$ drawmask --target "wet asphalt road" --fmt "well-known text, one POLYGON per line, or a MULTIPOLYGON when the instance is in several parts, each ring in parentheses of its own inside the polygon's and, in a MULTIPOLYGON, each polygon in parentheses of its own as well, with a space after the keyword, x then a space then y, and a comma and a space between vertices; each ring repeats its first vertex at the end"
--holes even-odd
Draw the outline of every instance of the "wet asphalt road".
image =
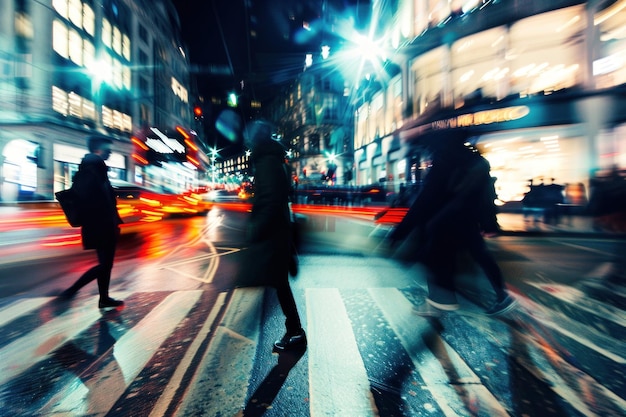
POLYGON ((465 259, 459 259, 459 282, 462 310, 433 320, 415 316, 411 309, 424 301, 426 272, 417 264, 399 263, 381 243, 387 229, 362 220, 306 215, 307 232, 301 255, 301 273, 292 283, 310 343, 306 352, 272 353, 271 345, 283 332, 281 313, 272 289, 233 287, 241 252, 245 214, 214 210, 207 216, 163 222, 122 237, 110 293, 127 301, 126 309, 99 312, 94 282, 69 303, 60 302, 54 297, 91 265, 93 254, 72 243, 71 230, 14 232, 11 236, 16 245, 4 245, 0 276, 0 415, 233 416, 452 416, 613 416, 626 414, 623 287, 602 281, 614 253, 624 248, 622 241, 592 238, 502 236, 488 242, 503 268, 509 288, 520 304, 513 312, 497 319, 483 315, 492 298, 481 272, 465 259))

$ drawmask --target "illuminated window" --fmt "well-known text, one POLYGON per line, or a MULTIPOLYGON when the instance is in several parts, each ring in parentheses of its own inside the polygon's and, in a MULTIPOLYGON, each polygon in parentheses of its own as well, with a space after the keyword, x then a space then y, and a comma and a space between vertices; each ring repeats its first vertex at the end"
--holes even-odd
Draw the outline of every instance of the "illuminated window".
POLYGON ((113 127, 113 111, 109 108, 106 106, 102 106, 102 122, 105 127, 113 127))
POLYGON ((103 18, 102 25, 102 41, 104 45, 110 48, 111 48, 112 28, 110 22, 105 18, 103 18))
POLYGON ((112 38, 112 47, 115 52, 119 55, 121 55, 122 49, 122 36, 121 32, 117 26, 113 27, 112 38))
POLYGON ((586 55, 584 37, 586 14, 584 4, 541 14, 524 19, 512 25, 509 31, 509 46, 507 50, 507 58, 511 66, 510 79, 512 92, 526 95, 540 92, 548 93, 582 83, 583 75, 581 57, 586 55))
POLYGON ((95 48, 94 44, 86 40, 83 40, 83 63, 86 68, 92 70, 95 66, 95 48))
POLYGON ((83 6, 83 28, 89 35, 94 36, 95 34, 95 14, 92 8, 89 5, 85 4, 83 6))
POLYGON ((78 32, 74 30, 69 30, 69 58, 74 62, 79 65, 83 65, 83 60, 82 56, 83 52, 83 41, 81 36, 78 32))
POLYGON ((82 115, 84 119, 95 120, 96 120, 96 110, 95 103, 89 100, 83 98, 82 101, 82 115))
POLYGON ((52 89, 52 106, 53 110, 63 115, 63 116, 67 116, 68 112, 68 98, 66 93, 62 90, 57 87, 53 86, 52 89))
POLYGON ((55 10, 58 14, 66 19, 68 18, 68 1, 66 0, 52 0, 52 5, 55 10))
POLYGON ((15 18, 15 30, 16 34, 22 37, 29 39, 33 39, 34 32, 33 25, 29 15, 25 13, 16 13, 15 18))
POLYGON ((81 118, 82 114, 82 98, 77 94, 71 91, 68 95, 69 111, 69 115, 74 117, 81 118))
POLYGON ((132 87, 132 76, 130 68, 126 66, 123 66, 122 71, 122 79, 123 87, 126 89, 130 90, 132 87))
POLYGON ((130 39, 125 33, 122 38, 122 55, 126 60, 130 61, 131 59, 131 44, 130 39))
POLYGON ((112 65, 113 75, 113 85, 119 88, 122 88, 123 84, 122 77, 122 66, 121 62, 113 58, 112 62, 113 66, 112 65))
POLYGON ((61 56, 67 59, 69 57, 68 44, 68 31, 66 26, 62 22, 58 20, 54 20, 53 25, 53 49, 61 56))
POLYGON ((80 0, 69 0, 68 5, 68 10, 69 20, 77 26, 77 27, 82 28, 82 21, 83 13, 82 4, 80 0))

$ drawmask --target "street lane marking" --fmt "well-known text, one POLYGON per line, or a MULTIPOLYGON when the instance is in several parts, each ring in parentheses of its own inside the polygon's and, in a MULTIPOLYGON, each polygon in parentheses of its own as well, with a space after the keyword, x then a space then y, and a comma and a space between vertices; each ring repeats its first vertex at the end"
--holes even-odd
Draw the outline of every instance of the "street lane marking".
POLYGON ((101 312, 92 305, 97 301, 97 297, 91 297, 85 305, 90 307, 77 308, 70 310, 38 327, 34 330, 9 344, 0 350, 0 387, 38 362, 43 360, 52 352, 88 328, 96 321, 101 318, 101 312))
POLYGON ((165 389, 151 412, 149 417, 160 417, 165 415, 177 391, 180 386, 181 382, 191 363, 197 354, 202 344, 206 339, 213 328, 218 314, 225 302, 227 292, 220 292, 214 305, 209 313, 205 322, 179 364, 165 389))
POLYGON ((115 403, 158 350, 161 345, 193 308, 202 294, 202 289, 192 291, 180 291, 171 294, 160 303, 136 325, 123 334, 113 345, 112 354, 103 356, 102 368, 89 375, 81 375, 74 378, 39 411, 41 415, 72 413, 83 415, 104 415, 109 412, 115 403))
POLYGON ((217 328, 204 356, 189 384, 189 389, 179 407, 174 414, 179 417, 194 417, 199 415, 214 416, 233 416, 240 412, 245 402, 250 378, 254 364, 256 351, 260 335, 264 287, 237 288, 229 300, 223 319, 217 328))
POLYGON ((1 309, 0 310, 0 327, 23 315, 27 314, 31 311, 41 306, 47 302, 54 299, 56 297, 39 297, 35 298, 30 298, 22 300, 19 300, 1 309))
POLYGON ((555 239, 550 239, 551 242, 565 246, 597 254, 608 256, 613 256, 614 254, 605 250, 602 250, 588 247, 581 245, 566 242, 561 240, 555 239))
POLYGON ((425 345, 423 334, 431 329, 428 322, 412 313, 413 305, 397 288, 369 288, 369 294, 380 307, 383 314, 411 358, 416 370, 425 382, 428 389, 446 417, 456 417, 463 414, 472 407, 480 407, 480 414, 505 417, 509 415, 502 405, 482 383, 480 379, 451 346, 446 343, 440 336, 436 335, 437 352, 433 352, 425 345), (451 380, 442 365, 454 370, 455 380, 451 380), (475 401, 474 405, 465 403, 463 399, 475 401))
POLYGON ((379 416, 370 388, 370 382, 356 342, 349 318, 338 289, 334 288, 320 289, 309 287, 306 291, 307 331, 310 342, 308 348, 309 361, 310 417, 329 416, 357 416, 362 417, 379 416))

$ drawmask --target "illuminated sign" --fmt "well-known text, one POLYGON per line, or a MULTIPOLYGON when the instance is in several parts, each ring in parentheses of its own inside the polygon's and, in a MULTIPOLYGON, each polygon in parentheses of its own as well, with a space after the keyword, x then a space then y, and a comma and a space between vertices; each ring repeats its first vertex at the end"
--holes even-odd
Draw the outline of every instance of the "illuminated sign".
POLYGON ((452 118, 435 121, 430 124, 431 128, 436 130, 441 129, 474 126, 517 120, 522 118, 529 114, 530 110, 527 106, 516 106, 499 109, 487 110, 474 113, 460 115, 452 118))
POLYGON ((145 144, 157 152, 163 154, 179 153, 184 154, 185 152, 185 146, 176 139, 170 138, 158 129, 151 126, 150 130, 155 133, 158 138, 148 137, 146 139, 145 144))
POLYGON ((173 77, 171 79, 171 86, 172 90, 176 96, 178 96, 183 102, 187 103, 188 101, 188 92, 186 88, 182 85, 173 77))

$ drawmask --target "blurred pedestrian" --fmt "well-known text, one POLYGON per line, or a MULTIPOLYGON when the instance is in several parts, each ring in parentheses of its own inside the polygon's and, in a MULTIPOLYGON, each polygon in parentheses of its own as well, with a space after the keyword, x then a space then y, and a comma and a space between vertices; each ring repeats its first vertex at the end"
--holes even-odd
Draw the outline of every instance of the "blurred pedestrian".
POLYGON ((456 295, 455 275, 457 255, 466 250, 484 271, 496 295, 496 302, 486 311, 493 315, 505 313, 514 305, 514 299, 507 293, 501 271, 495 260, 488 250, 483 237, 483 232, 493 233, 499 230, 495 216, 493 181, 489 173, 489 163, 474 149, 464 145, 464 134, 461 132, 450 137, 436 137, 429 145, 432 155, 432 166, 417 197, 403 220, 390 235, 392 241, 402 240, 411 234, 414 228, 418 228, 420 259, 429 271, 427 280, 429 296, 416 313, 427 316, 436 316, 442 311, 453 311, 459 308, 456 295))
POLYGON ((62 293, 60 297, 68 299, 74 296, 80 289, 93 280, 97 280, 99 295, 99 308, 121 307, 124 301, 114 299, 109 296, 109 288, 116 247, 122 221, 117 210, 116 196, 108 177, 108 168, 105 162, 110 156, 113 142, 109 138, 98 136, 90 136, 88 140, 89 153, 85 155, 73 180, 73 187, 76 191, 80 199, 80 208, 82 224, 81 233, 83 249, 95 249, 99 263, 88 270, 69 288, 62 293))
POLYGON ((273 126, 266 121, 257 121, 248 126, 244 136, 248 146, 251 150, 251 164, 253 169, 255 193, 247 233, 249 248, 249 256, 242 268, 246 271, 243 275, 248 277, 252 276, 257 285, 268 285, 275 288, 280 306, 285 316, 286 331, 283 337, 274 343, 275 350, 281 351, 305 347, 307 342, 293 294, 289 282, 289 269, 292 252, 292 221, 289 204, 289 198, 291 191, 291 173, 285 159, 286 151, 283 145, 272 137, 273 126))

